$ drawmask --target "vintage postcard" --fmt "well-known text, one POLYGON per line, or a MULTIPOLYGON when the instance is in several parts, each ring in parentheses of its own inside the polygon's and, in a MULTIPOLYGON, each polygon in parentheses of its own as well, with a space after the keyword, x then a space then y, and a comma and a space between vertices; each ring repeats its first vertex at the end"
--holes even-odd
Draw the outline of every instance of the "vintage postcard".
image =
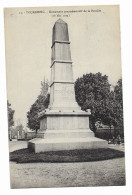
POLYGON ((125 186, 125 147, 123 117, 122 80, 121 61, 120 18, 119 5, 113 5, 101 6, 41 7, 9 8, 4 8, 5 30, 6 65, 7 79, 7 96, 8 126, 10 161, 10 180, 11 188, 38 188, 96 186, 125 186))

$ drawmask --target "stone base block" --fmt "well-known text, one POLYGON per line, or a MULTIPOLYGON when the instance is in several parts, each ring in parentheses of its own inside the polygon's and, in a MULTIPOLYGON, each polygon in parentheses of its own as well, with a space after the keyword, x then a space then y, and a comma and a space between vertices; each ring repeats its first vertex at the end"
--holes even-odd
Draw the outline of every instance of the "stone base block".
POLYGON ((82 130, 76 129, 78 130, 47 130, 44 135, 45 140, 46 139, 50 139, 63 138, 83 138, 90 137, 94 137, 94 133, 89 129, 90 130, 86 129, 87 130, 81 129, 82 130))
POLYGON ((69 112, 61 111, 56 112, 52 110, 48 110, 45 112, 40 114, 41 118, 40 119, 40 129, 41 131, 46 130, 46 131, 53 130, 66 130, 85 129, 89 129, 89 114, 88 112, 80 111, 69 112))
POLYGON ((74 150, 79 149, 77 150, 84 149, 88 149, 103 148, 107 148, 108 146, 108 145, 107 141, 93 137, 88 137, 90 138, 70 138, 72 139, 67 138, 63 139, 64 138, 54 139, 44 139, 36 138, 28 142, 28 148, 35 152, 36 153, 44 152, 49 151, 57 151, 70 150, 74 150))

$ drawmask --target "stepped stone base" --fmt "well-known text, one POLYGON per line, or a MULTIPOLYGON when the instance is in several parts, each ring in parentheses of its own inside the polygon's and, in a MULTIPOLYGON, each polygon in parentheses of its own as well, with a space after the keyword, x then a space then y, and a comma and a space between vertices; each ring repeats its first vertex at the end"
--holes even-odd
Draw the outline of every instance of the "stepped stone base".
POLYGON ((68 138, 83 138, 90 137, 94 137, 94 133, 89 129, 90 130, 86 129, 87 130, 83 129, 80 129, 82 130, 76 129, 78 130, 49 130, 45 132, 44 137, 46 139, 50 139, 65 138, 63 139, 68 138))
POLYGON ((38 132, 36 137, 39 138, 51 139, 52 137, 52 139, 61 138, 83 138, 90 137, 94 137, 94 133, 89 129, 90 130, 86 129, 87 130, 81 129, 82 130, 76 129, 78 130, 54 130, 42 131, 38 132))
POLYGON ((57 151, 70 150, 74 150, 79 149, 77 150, 84 149, 92 149, 103 148, 107 148, 108 146, 108 145, 107 141, 97 138, 93 137, 90 137, 86 138, 64 138, 50 139, 46 139, 36 138, 28 142, 28 148, 36 153, 44 152, 49 151, 57 151))
POLYGON ((89 128, 89 117, 90 113, 82 111, 75 110, 74 112, 65 111, 61 112, 49 110, 47 109, 46 111, 41 113, 40 116, 40 130, 35 139, 29 141, 28 144, 28 148, 37 153, 49 151, 73 150, 101 148, 106 148, 109 146, 108 145, 107 141, 100 139, 94 137, 94 133, 89 128))

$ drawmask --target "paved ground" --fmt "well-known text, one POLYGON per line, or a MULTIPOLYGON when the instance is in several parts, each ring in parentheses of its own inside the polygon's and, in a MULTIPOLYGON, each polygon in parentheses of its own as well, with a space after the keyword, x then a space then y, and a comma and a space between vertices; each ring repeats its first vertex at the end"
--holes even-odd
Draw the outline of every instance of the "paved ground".
POLYGON ((27 148, 27 141, 10 141, 9 144, 9 152, 14 152, 12 151, 18 150, 23 148, 27 148))
MULTIPOLYGON (((35 163, 17 164, 14 162, 10 162, 11 182, 11 187, 13 188, 42 187, 57 187, 80 186, 110 186, 125 185, 125 165, 124 158, 117 158, 119 159, 115 159, 95 162, 70 163, 35 163)), ((10 142, 10 151, 16 150, 17 149, 24 148, 28 147, 26 142, 16 142, 12 141, 14 142, 10 142)), ((115 148, 120 150, 124 150, 124 146, 120 146, 112 145, 109 147, 115 148)))
POLYGON ((119 145, 109 144, 109 148, 116 149, 117 150, 124 151, 125 153, 125 148, 124 144, 122 145, 123 144, 119 145))

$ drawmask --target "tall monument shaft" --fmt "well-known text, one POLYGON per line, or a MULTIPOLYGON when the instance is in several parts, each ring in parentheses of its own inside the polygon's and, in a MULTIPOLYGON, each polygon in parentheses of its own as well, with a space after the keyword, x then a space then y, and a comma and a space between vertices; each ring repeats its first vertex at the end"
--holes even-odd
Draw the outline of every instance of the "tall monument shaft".
POLYGON ((55 110, 56 109, 61 109, 65 110, 70 109, 68 110, 75 109, 79 109, 79 108, 75 100, 74 83, 73 79, 72 62, 71 58, 70 45, 68 31, 68 25, 63 20, 59 19, 54 25, 52 35, 52 43, 51 50, 52 48, 51 65, 51 76, 50 95, 50 104, 49 109, 55 110))
POLYGON ((107 142, 94 137, 94 133, 89 129, 89 118, 90 112, 85 112, 81 110, 77 103, 75 99, 74 83, 73 79, 72 64, 70 49, 70 45, 68 31, 68 26, 63 20, 59 19, 55 24, 53 28, 52 44, 51 49, 52 49, 51 66, 51 73, 50 96, 50 103, 48 108, 40 113, 39 112, 40 124, 40 130, 37 136, 42 138, 37 138, 30 141, 29 142, 28 146, 37 153, 40 152, 49 151, 70 150, 81 149, 96 148, 100 148, 107 147, 107 142))

